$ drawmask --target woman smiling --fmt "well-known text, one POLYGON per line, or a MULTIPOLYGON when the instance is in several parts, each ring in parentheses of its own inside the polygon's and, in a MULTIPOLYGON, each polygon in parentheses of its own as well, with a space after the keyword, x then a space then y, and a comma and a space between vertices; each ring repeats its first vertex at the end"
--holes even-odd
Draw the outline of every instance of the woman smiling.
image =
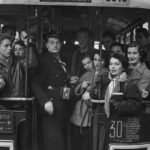
MULTIPOLYGON (((131 82, 129 83, 127 79, 126 71, 127 67, 127 61, 123 55, 117 54, 115 54, 111 56, 109 62, 109 72, 108 77, 105 75, 101 75, 101 80, 100 78, 99 82, 102 86, 102 88, 104 95, 101 96, 104 97, 105 101, 104 109, 107 117, 109 118, 111 112, 117 112, 114 114, 121 115, 132 115, 140 111, 141 103, 141 98, 139 90, 136 83, 131 82), (106 80, 107 78, 107 82, 106 80)), ((94 92, 94 90, 91 91, 94 92)), ((91 95, 92 97, 92 92, 91 95)))
POLYGON ((144 62, 146 58, 147 53, 146 52, 143 48, 140 47, 138 43, 134 42, 132 43, 128 46, 127 53, 128 60, 129 64, 128 73, 128 77, 129 81, 131 81, 137 84, 140 91, 141 95, 143 98, 147 98, 148 96, 148 94, 150 90, 150 71, 145 64, 145 62, 144 62))
POLYGON ((127 66, 127 62, 124 56, 123 56, 119 54, 114 54, 114 55, 110 57, 109 66, 109 77, 110 81, 107 87, 105 94, 105 106, 104 106, 107 117, 109 117, 111 108, 117 112, 117 114, 129 114, 131 115, 138 112, 140 109, 140 103, 141 101, 138 87, 137 86, 137 85, 131 82, 127 82, 126 70, 127 66), (122 95, 121 97, 119 96, 122 95), (113 107, 110 107, 111 106, 113 107))

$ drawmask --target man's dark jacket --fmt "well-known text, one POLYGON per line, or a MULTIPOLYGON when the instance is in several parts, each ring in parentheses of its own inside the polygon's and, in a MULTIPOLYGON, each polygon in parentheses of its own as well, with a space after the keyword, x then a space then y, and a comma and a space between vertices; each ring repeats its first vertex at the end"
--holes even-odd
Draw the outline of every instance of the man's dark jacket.
POLYGON ((54 108, 54 115, 52 116, 59 117, 63 115, 64 115, 65 111, 64 106, 64 102, 62 101, 60 93, 61 93, 61 86, 62 88, 65 84, 67 80, 67 76, 66 73, 63 68, 61 63, 49 52, 45 53, 47 54, 41 56, 39 59, 38 67, 36 69, 34 79, 33 77, 32 88, 33 92, 36 97, 38 101, 38 112, 44 114, 42 113, 47 114, 44 109, 44 104, 49 101, 51 100, 53 102, 54 108))
POLYGON ((38 66, 36 70, 34 78, 33 77, 32 88, 33 92, 36 97, 38 103, 37 112, 38 112, 37 119, 37 125, 39 150, 50 150, 48 149, 55 150, 65 150, 65 148, 63 130, 62 130, 65 124, 65 119, 66 115, 65 108, 65 104, 63 100, 61 98, 61 88, 65 85, 67 78, 67 76, 62 63, 57 60, 50 52, 47 52, 47 53, 40 57, 39 60, 38 66), (44 104, 49 101, 52 101, 54 108, 54 113, 50 116, 44 109, 44 104))

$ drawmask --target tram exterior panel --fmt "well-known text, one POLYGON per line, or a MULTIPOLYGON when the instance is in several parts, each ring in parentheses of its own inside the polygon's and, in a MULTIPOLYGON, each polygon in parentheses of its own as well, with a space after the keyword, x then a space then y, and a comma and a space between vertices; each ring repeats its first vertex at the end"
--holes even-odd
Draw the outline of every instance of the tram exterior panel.
POLYGON ((93 7, 91 6, 102 7, 117 7, 140 8, 144 8, 149 9, 150 7, 150 1, 148 0, 117 0, 0 0, 0 4, 11 4, 15 5, 19 4, 28 5, 48 5, 65 6, 88 6, 93 7))
MULTIPOLYGON (((126 149, 132 150, 130 149, 137 150, 150 150, 150 113, 146 113, 144 112, 143 114, 136 116, 124 116, 126 117, 111 116, 109 120, 108 119, 109 138, 108 140, 109 150, 123 150, 121 149, 128 150, 126 149)), ((30 5, 42 5, 75 6, 91 6, 122 7, 127 7, 150 8, 150 1, 148 0, 142 0, 142 4, 140 0, 130 0, 132 1, 126 0, 115 1, 103 0, 85 0, 79 2, 79 0, 75 2, 67 0, 65 1, 61 1, 61 0, 57 2, 50 0, 14 0, 12 3, 12 0, 0 0, 0 4, 9 4, 30 5)), ((20 120, 25 118, 25 112, 19 112, 19 114, 15 111, 0 111, 0 148, 2 147, 6 147, 10 150, 14 150, 15 148, 15 141, 14 143, 16 137, 15 133, 16 131, 16 127, 20 121, 20 120)))

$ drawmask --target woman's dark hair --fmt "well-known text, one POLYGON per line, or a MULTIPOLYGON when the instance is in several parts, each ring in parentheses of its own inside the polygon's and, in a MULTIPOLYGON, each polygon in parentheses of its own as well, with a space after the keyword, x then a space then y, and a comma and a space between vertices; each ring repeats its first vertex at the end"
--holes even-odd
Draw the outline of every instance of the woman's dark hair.
POLYGON ((3 40, 7 39, 11 41, 12 41, 12 39, 10 35, 10 34, 5 33, 1 33, 0 36, 0 44, 1 44, 3 40))
POLYGON ((126 58, 126 57, 121 54, 116 54, 118 53, 111 55, 109 60, 109 62, 111 58, 113 58, 117 59, 121 62, 122 66, 125 70, 126 71, 128 67, 128 62, 126 58))
POLYGON ((86 53, 81 54, 81 63, 82 61, 82 60, 86 58, 91 58, 89 59, 93 60, 92 55, 90 52, 86 52, 86 53))
POLYGON ((13 25, 4 25, 2 28, 2 33, 6 33, 10 30, 14 31, 15 33, 16 31, 16 27, 13 25))
POLYGON ((140 28, 142 27, 138 28, 137 28, 135 32, 137 33, 135 34, 140 33, 141 33, 147 38, 149 35, 149 33, 147 29, 145 28, 140 28))
MULTIPOLYGON (((104 50, 103 52, 102 50, 101 57, 104 61, 105 63, 104 62, 104 67, 107 68, 109 63, 109 57, 104 50)), ((98 50, 94 50, 92 54, 92 60, 94 60, 94 58, 95 54, 96 54, 100 56, 100 51, 98 50)))
POLYGON ((129 44, 127 50, 127 54, 128 52, 128 48, 137 47, 137 49, 141 57, 140 56, 140 61, 143 62, 144 62, 145 58, 146 60, 147 54, 147 53, 145 49, 143 48, 145 47, 140 46, 137 42, 133 42, 129 44))
MULTIPOLYGON (((23 47, 25 47, 25 45, 23 41, 19 40, 18 42, 17 40, 14 44, 14 46, 17 44, 23 47)), ((14 48, 14 47, 13 46, 13 48, 14 48)))

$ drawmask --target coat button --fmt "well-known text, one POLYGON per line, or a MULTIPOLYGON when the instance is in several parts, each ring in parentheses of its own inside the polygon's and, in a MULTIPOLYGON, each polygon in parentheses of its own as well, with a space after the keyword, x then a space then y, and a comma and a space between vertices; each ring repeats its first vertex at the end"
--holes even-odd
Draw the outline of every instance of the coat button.
POLYGON ((59 77, 59 74, 56 74, 56 77, 59 77))

